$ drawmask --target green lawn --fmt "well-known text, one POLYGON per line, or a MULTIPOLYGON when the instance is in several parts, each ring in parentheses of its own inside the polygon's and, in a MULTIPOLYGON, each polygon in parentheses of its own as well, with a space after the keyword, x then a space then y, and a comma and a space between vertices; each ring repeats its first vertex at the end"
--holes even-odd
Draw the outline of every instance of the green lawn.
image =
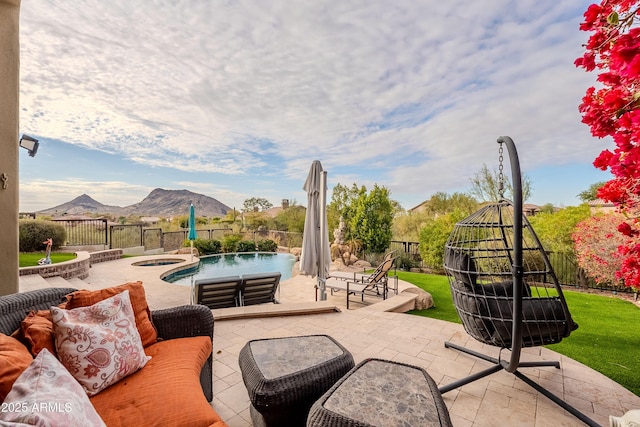
MULTIPOLYGON (((46 256, 45 252, 40 253, 20 253, 19 260, 19 267, 38 266, 38 261, 46 256)), ((52 253, 50 257, 53 264, 65 261, 68 261, 76 258, 76 253, 52 253)))
MULTIPOLYGON (((640 396, 640 337, 634 323, 640 319, 640 309, 630 302, 610 297, 565 290, 565 296, 574 321, 579 325, 578 329, 560 343, 547 347, 582 363, 603 374, 640 396)), ((435 307, 427 310, 412 311, 408 313, 454 322, 461 323, 453 305, 447 278, 443 276, 416 273, 398 272, 399 278, 416 285, 430 293, 434 300, 435 307)))

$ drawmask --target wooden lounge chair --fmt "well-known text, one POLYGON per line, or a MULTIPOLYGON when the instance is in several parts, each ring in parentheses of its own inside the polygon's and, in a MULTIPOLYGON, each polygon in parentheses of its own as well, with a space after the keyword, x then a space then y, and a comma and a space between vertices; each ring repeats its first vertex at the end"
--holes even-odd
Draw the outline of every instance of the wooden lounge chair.
POLYGON ((194 285, 196 289, 196 302, 209 308, 214 309, 240 306, 240 288, 243 280, 238 276, 228 276, 224 277, 219 277, 204 279, 200 279, 195 281, 194 285))
POLYGON ((275 295, 278 288, 281 276, 281 272, 271 272, 267 273, 261 273, 245 275, 242 276, 242 283, 240 287, 240 305, 242 306, 266 303, 279 303, 275 295))
POLYGON ((373 274, 362 280, 347 280, 331 278, 327 279, 326 284, 326 288, 330 289, 333 296, 334 291, 345 290, 347 295, 347 309, 349 309, 350 295, 361 294, 361 301, 364 302, 364 295, 382 296, 383 299, 386 299, 388 295, 388 273, 396 258, 390 258, 385 260, 373 274))

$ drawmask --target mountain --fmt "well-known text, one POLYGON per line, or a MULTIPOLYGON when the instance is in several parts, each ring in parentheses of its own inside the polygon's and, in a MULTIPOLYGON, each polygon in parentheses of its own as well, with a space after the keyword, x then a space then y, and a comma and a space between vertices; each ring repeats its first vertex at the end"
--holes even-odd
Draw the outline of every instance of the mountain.
POLYGON ((173 216, 188 215, 190 203, 193 203, 195 210, 197 216, 218 217, 223 217, 231 208, 211 197, 185 190, 166 190, 158 188, 154 190, 140 202, 123 208, 121 215, 138 215, 168 217, 173 216))
POLYGON ((85 194, 63 204, 37 212, 38 214, 57 215, 108 214, 118 216, 125 216, 130 215, 166 217, 188 215, 189 205, 193 202, 197 216, 224 217, 231 208, 211 197, 185 190, 167 190, 156 188, 140 202, 126 207, 111 206, 102 204, 85 194))
POLYGON ((57 216, 65 214, 68 215, 82 215, 86 213, 110 213, 117 214, 122 208, 115 206, 104 205, 104 204, 98 202, 86 194, 83 194, 70 201, 51 208, 39 211, 36 213, 57 216))

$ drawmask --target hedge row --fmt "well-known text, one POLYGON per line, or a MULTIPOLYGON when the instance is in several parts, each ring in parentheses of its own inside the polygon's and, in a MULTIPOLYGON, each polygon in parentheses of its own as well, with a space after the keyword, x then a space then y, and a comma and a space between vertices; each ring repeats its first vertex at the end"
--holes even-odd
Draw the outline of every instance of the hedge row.
POLYGON ((52 249, 57 249, 66 241, 66 233, 63 226, 54 222, 48 221, 24 219, 19 221, 19 248, 20 252, 41 252, 45 250, 47 245, 43 243, 50 238, 52 239, 52 249))
MULTIPOLYGON (((253 252, 257 251, 264 252, 277 252, 277 244, 273 240, 267 239, 257 242, 257 244, 252 241, 244 240, 239 236, 235 235, 229 235, 221 240, 213 239, 203 239, 199 238, 193 241, 194 246, 201 255, 206 255, 222 253, 245 252, 253 252)), ((184 245, 188 247, 191 243, 187 240, 184 245)))

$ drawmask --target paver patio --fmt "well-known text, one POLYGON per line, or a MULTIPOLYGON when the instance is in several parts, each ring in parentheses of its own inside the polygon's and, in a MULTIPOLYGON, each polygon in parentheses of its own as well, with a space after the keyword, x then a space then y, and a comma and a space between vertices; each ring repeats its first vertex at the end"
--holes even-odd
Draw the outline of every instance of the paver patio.
MULTIPOLYGON (((466 334, 461 325, 417 316, 380 311, 378 304, 364 306, 354 303, 348 311, 344 294, 328 295, 328 302, 315 303, 314 279, 304 276, 297 276, 281 283, 281 304, 256 307, 265 317, 222 319, 238 309, 214 310, 214 398, 212 405, 230 427, 251 426, 248 396, 238 366, 238 353, 249 339, 311 334, 328 334, 337 340, 353 354, 356 364, 367 357, 376 357, 413 364, 425 368, 438 384, 446 384, 488 367, 488 363, 443 347, 446 340, 498 357, 498 349, 478 343, 466 334), (335 306, 341 311, 314 314, 313 308, 335 306), (311 314, 290 315, 299 311, 311 314)), ((486 427, 497 425, 546 427, 551 426, 580 426, 584 424, 512 375, 503 371, 444 394, 444 398, 455 426, 486 427)), ((522 360, 559 360, 562 368, 521 369, 525 373, 600 424, 609 425, 608 415, 622 416, 627 410, 640 408, 640 398, 613 381, 586 366, 545 348, 524 349, 522 360)), ((83 281, 72 279, 67 283, 55 278, 45 280, 39 277, 21 276, 20 291, 49 286, 73 286, 79 288, 97 289, 137 280, 143 281, 150 307, 156 309, 189 303, 189 287, 169 284, 159 278, 165 271, 190 264, 188 254, 179 265, 142 267, 130 265, 144 258, 128 258, 93 265, 88 278, 83 281)), ((412 285, 401 283, 400 290, 412 285)), ((149 256, 154 259, 164 256, 149 256)))

